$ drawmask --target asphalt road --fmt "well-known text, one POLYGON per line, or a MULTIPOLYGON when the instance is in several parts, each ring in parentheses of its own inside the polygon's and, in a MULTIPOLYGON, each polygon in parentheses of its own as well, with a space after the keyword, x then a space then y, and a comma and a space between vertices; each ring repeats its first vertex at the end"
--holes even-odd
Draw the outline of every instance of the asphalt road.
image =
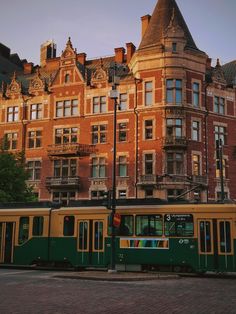
POLYGON ((63 272, 30 270, 0 269, 0 314, 26 314, 30 313, 35 314, 83 314, 97 313, 108 314, 124 314, 179 313, 236 313, 236 278, 218 279, 220 278, 184 278, 178 279, 174 278, 162 280, 158 280, 130 282, 115 282, 95 281, 80 279, 57 278, 56 275, 63 275, 63 272))

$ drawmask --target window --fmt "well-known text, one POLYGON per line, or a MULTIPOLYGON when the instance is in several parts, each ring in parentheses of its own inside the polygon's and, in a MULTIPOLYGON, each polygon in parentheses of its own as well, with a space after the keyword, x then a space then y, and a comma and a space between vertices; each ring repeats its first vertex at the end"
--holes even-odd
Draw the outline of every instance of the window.
POLYGON ((127 109, 127 94, 125 93, 121 94, 120 95, 119 110, 122 111, 128 110, 127 109))
MULTIPOLYGON (((226 169, 227 165, 227 161, 226 159, 222 159, 223 176, 225 179, 227 176, 226 169)), ((220 178, 220 163, 219 165, 220 161, 218 160, 215 162, 217 163, 216 172, 216 178, 220 178)))
POLYGON ((107 125, 94 125, 90 128, 92 128, 92 144, 106 143, 107 141, 107 125))
POLYGON ((225 114, 225 100, 224 98, 215 96, 214 99, 214 112, 217 113, 221 114, 225 114))
POLYGON ((103 250, 103 222, 99 221, 95 221, 94 226, 94 250, 103 250))
POLYGON ((227 133, 226 131, 226 127, 222 126, 215 126, 214 130, 215 132, 215 143, 217 140, 221 140, 222 145, 226 145, 226 141, 227 143, 226 138, 227 133))
POLYGON ((20 217, 19 227, 18 244, 22 244, 28 240, 29 234, 29 217, 20 217))
POLYGON ((70 76, 71 75, 67 74, 65 76, 65 83, 69 83, 70 81, 70 76))
POLYGON ((54 177, 71 177, 76 176, 77 172, 77 164, 76 159, 64 159, 60 160, 54 160, 54 177))
POLYGON ((11 106, 13 107, 8 107, 7 110, 7 122, 13 122, 18 121, 19 117, 19 108, 16 106, 11 106))
POLYGON ((18 134, 15 132, 11 133, 6 133, 4 136, 4 148, 8 150, 12 150, 17 149, 17 144, 18 134))
POLYGON ((56 102, 56 117, 61 117, 76 116, 78 113, 78 100, 76 99, 72 100, 70 100, 60 101, 56 102))
POLYGON ((201 140, 200 139, 200 122, 198 121, 192 121, 192 140, 197 141, 201 140))
POLYGON ((63 235, 66 236, 73 236, 74 234, 74 216, 65 216, 64 218, 63 235))
POLYGON ((37 130, 35 131, 29 131, 28 134, 28 148, 37 148, 41 147, 42 136, 42 132, 41 130, 37 130))
POLYGON ((104 96, 100 96, 102 97, 94 97, 93 100, 93 113, 103 113, 107 111, 106 108, 106 97, 104 96))
POLYGON ((169 137, 181 138, 182 136, 182 119, 166 119, 167 135, 167 139, 169 137))
POLYGON ((43 231, 44 217, 42 216, 38 216, 37 218, 37 216, 33 218, 33 230, 32 235, 35 236, 41 236, 43 235, 43 231))
POLYGON ((167 153, 167 173, 170 174, 183 174, 183 154, 181 153, 167 153))
POLYGON ((172 52, 175 52, 173 53, 177 52, 177 43, 172 43, 172 52))
POLYGON ((211 223, 208 221, 200 221, 200 251, 206 253, 207 253, 211 252, 212 248, 211 247, 211 223))
POLYGON ((223 253, 231 253, 232 248, 231 247, 231 229, 230 222, 228 221, 220 221, 219 225, 220 229, 220 252, 223 253))
POLYGON ((166 84, 166 99, 167 103, 172 103, 181 104, 182 102, 182 80, 176 79, 167 79, 166 84))
POLYGON ((134 232, 134 217, 132 216, 121 215, 121 222, 119 228, 117 228, 116 233, 117 236, 132 236, 134 232))
POLYGON ((145 120, 145 140, 148 140, 153 139, 153 120, 145 120))
POLYGON ((121 199, 126 199, 127 197, 127 191, 125 190, 119 190, 118 193, 118 198, 121 199))
POLYGON ((200 163, 200 156, 197 154, 193 154, 192 158, 193 166, 193 175, 198 176, 201 174, 200 163))
POLYGON ((118 176, 122 177, 126 177, 127 175, 127 157, 125 156, 119 156, 118 161, 118 176))
POLYGON ((160 215, 137 215, 136 218, 136 235, 139 236, 162 236, 163 232, 163 223, 162 216, 160 215))
POLYGON ((32 104, 30 107, 30 120, 35 120, 42 119, 42 104, 32 104))
POLYGON ((98 190, 100 191, 96 190, 92 190, 91 193, 91 199, 104 199, 104 192, 106 191, 102 190, 98 190))
POLYGON ((105 158, 103 157, 94 157, 96 158, 92 158, 92 177, 95 178, 104 178, 106 174, 105 171, 105 158))
POLYGON ((151 106, 153 103, 153 84, 150 80, 150 82, 145 82, 145 106, 151 106))
POLYGON ((121 123, 118 123, 118 141, 121 142, 126 142, 127 140, 127 131, 128 133, 127 127, 127 123, 125 122, 121 123))
POLYGON ((199 83, 194 82, 193 85, 193 106, 195 107, 199 107, 200 103, 200 87, 199 83))
POLYGON ((28 181, 29 180, 40 180, 41 170, 41 162, 39 161, 28 161, 27 164, 27 171, 29 175, 28 181))
POLYGON ((190 214, 166 214, 164 217, 164 221, 165 235, 167 236, 186 237, 193 236, 194 234, 194 229, 193 216, 190 214))
POLYGON ((153 189, 151 188, 146 188, 145 191, 145 198, 153 198, 153 189))
POLYGON ((62 191, 60 192, 53 192, 53 201, 55 202, 59 202, 64 205, 67 205, 71 200, 75 200, 75 192, 68 192, 62 191))
MULTIPOLYGON (((222 201, 222 192, 217 192, 217 196, 216 194, 217 198, 217 201, 222 201)), ((227 200, 229 197, 228 192, 224 192, 224 200, 227 200)))
POLYGON ((55 132, 55 143, 56 145, 60 145, 70 143, 77 143, 78 141, 78 128, 74 127, 72 128, 64 128, 56 129, 55 132))
POLYGON ((154 162, 153 158, 153 154, 145 154, 144 156, 145 170, 144 168, 145 172, 145 175, 152 174, 153 174, 153 160, 154 162))
POLYGON ((167 197, 168 201, 175 200, 176 198, 177 197, 181 195, 184 191, 181 189, 168 189, 167 192, 167 197))

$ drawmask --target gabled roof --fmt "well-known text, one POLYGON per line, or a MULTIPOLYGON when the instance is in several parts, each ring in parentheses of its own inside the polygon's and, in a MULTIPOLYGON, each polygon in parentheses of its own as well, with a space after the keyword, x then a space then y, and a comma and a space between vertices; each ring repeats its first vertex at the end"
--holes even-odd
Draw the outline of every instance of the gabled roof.
POLYGON ((185 21, 181 13, 175 0, 159 0, 155 8, 151 18, 149 24, 140 44, 139 49, 147 48, 161 43, 161 39, 170 23, 174 11, 175 16, 175 20, 182 29, 184 33, 185 37, 187 41, 187 45, 186 46, 193 49, 198 50, 198 49, 187 26, 185 21))

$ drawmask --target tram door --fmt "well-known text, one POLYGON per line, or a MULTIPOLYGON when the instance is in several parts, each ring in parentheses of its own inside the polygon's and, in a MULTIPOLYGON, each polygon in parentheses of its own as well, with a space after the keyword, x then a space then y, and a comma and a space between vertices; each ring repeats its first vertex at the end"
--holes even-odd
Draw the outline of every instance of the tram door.
POLYGON ((8 263, 8 264, 13 262, 13 250, 14 240, 13 242, 14 237, 15 223, 11 222, 0 222, 0 263, 8 263))
POLYGON ((102 266, 104 263, 104 220, 78 220, 78 236, 77 240, 78 260, 78 265, 91 266, 102 266))
POLYGON ((201 269, 226 272, 234 270, 234 257, 232 235, 232 220, 216 219, 205 219, 203 220, 199 220, 198 224, 199 232, 199 263, 201 269))

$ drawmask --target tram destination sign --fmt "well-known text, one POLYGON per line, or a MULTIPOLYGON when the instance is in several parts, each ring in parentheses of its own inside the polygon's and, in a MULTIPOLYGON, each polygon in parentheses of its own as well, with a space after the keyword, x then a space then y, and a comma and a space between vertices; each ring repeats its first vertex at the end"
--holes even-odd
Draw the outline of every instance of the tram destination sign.
POLYGON ((166 214, 164 217, 164 221, 167 222, 193 222, 193 215, 191 214, 166 214))

